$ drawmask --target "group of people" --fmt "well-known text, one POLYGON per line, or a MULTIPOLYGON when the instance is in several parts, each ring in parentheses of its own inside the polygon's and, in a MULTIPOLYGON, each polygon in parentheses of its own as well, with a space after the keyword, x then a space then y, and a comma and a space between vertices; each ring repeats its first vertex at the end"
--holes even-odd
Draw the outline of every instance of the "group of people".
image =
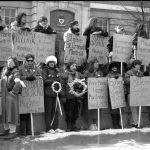
MULTIPOLYGON (((97 59, 92 59, 89 63, 85 62, 83 65, 79 66, 74 62, 70 62, 66 64, 64 68, 58 67, 58 59, 54 56, 48 56, 46 59, 44 64, 40 66, 36 64, 35 60, 35 56, 32 54, 26 54, 24 63, 20 67, 17 58, 13 57, 8 58, 7 62, 7 66, 3 70, 1 75, 2 103, 2 123, 4 127, 4 132, 0 134, 1 135, 8 135, 13 132, 19 134, 23 135, 27 135, 31 134, 31 125, 30 114, 19 114, 19 94, 21 94, 22 90, 25 86, 23 81, 26 80, 30 82, 37 80, 39 78, 43 78, 44 95, 45 117, 46 132, 52 133, 59 132, 65 132, 60 126, 61 122, 59 120, 60 117, 64 118, 66 122, 67 126, 67 131, 76 131, 82 129, 76 126, 76 122, 79 116, 82 115, 87 125, 84 129, 88 129, 95 130, 97 129, 97 110, 88 110, 88 95, 86 91, 81 97, 77 96, 70 92, 70 88, 69 83, 71 83, 76 79, 83 80, 87 85, 87 79, 91 77, 97 78, 104 77, 113 78, 117 78, 121 76, 120 63, 118 62, 112 62, 111 58, 113 54, 113 36, 109 38, 109 43, 107 46, 109 52, 109 56, 108 63, 104 65, 100 64, 97 59), (52 84, 56 81, 60 83, 62 87, 58 95, 52 88, 52 84), (59 110, 56 106, 57 96, 59 96, 62 113, 62 116, 59 110)), ((129 106, 130 96, 130 76, 138 76, 136 77, 149 76, 150 68, 149 66, 147 71, 143 73, 141 70, 142 62, 139 60, 134 59, 134 54, 132 60, 129 64, 124 63, 124 71, 122 76, 124 80, 126 101, 127 106, 129 106)), ((96 26, 96 18, 91 18, 88 25, 83 34, 85 36, 87 36, 86 45, 87 59, 89 53, 90 35, 95 34, 106 37, 109 36, 107 32, 96 26)), ((20 30, 31 31, 31 29, 26 24, 26 13, 20 13, 16 18, 16 19, 11 25, 11 29, 15 31, 20 30)), ((32 31, 38 32, 49 34, 56 34, 55 30, 47 24, 48 22, 47 18, 43 16, 38 21, 37 25, 32 31)), ((111 102, 109 96, 108 102, 114 128, 121 128, 119 110, 111 108, 111 102)), ((80 30, 78 27, 78 21, 74 21, 70 23, 70 27, 67 32, 64 33, 64 41, 66 43, 67 33, 75 34, 76 36, 80 35, 80 30)), ((130 107, 131 109, 132 118, 131 122, 133 127, 137 127, 138 121, 138 107, 130 107)), ((118 25, 115 29, 116 33, 121 34, 125 34, 124 28, 118 25)), ((143 36, 143 34, 139 35, 139 32, 137 31, 134 38, 133 45, 137 46, 137 36, 143 36)), ((147 38, 144 31, 144 38, 147 38)))

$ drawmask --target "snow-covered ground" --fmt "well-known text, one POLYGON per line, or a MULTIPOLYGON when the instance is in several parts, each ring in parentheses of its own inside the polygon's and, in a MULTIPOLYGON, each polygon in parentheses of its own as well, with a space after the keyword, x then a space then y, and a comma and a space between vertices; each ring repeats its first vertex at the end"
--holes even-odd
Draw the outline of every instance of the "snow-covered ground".
POLYGON ((140 129, 130 128, 132 129, 112 129, 100 131, 87 131, 73 132, 57 133, 53 134, 47 133, 43 133, 39 135, 34 136, 18 137, 14 139, 5 141, 0 141, 0 150, 101 150, 99 149, 106 150, 149 150, 150 148, 150 128, 146 128, 140 129))

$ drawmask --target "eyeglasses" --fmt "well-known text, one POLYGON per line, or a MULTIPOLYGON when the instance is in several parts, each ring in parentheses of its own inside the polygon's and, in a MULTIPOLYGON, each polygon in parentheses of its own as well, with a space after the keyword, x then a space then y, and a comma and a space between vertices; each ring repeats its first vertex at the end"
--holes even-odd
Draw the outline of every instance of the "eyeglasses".
POLYGON ((33 60, 27 60, 27 62, 33 62, 33 60))

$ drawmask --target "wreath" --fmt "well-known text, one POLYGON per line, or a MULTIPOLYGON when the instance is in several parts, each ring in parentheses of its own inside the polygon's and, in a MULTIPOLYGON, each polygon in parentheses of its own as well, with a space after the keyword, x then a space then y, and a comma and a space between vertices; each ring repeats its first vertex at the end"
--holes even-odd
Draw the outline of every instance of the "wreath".
POLYGON ((80 80, 79 79, 75 79, 73 82, 69 83, 68 84, 70 88, 70 91, 69 92, 77 97, 79 97, 83 95, 84 95, 87 90, 87 86, 84 81, 84 79, 80 80))
POLYGON ((52 84, 52 86, 51 86, 53 91, 57 94, 61 92, 62 88, 61 83, 56 81, 55 80, 52 84))
POLYGON ((58 104, 61 116, 62 116, 62 110, 60 102, 58 95, 61 91, 62 89, 61 83, 56 81, 54 81, 51 86, 52 90, 57 94, 56 101, 55 111, 51 124, 52 125, 54 121, 56 111, 57 107, 57 103, 58 104))

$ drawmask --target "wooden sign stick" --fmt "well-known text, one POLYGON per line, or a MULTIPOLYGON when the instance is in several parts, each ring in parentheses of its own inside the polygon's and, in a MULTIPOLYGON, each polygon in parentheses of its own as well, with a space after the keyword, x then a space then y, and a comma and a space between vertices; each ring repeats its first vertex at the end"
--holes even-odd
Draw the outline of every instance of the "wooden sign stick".
POLYGON ((100 109, 98 107, 98 131, 100 131, 100 109))
POLYGON ((31 122, 31 126, 32 136, 34 136, 34 130, 33 119, 33 115, 34 114, 30 113, 31 122))
MULTIPOLYGON (((122 112, 121 108, 119 108, 120 116, 121 122, 121 126, 123 130, 123 125, 122 112)), ((121 62, 121 76, 123 76, 123 62, 121 62)))

